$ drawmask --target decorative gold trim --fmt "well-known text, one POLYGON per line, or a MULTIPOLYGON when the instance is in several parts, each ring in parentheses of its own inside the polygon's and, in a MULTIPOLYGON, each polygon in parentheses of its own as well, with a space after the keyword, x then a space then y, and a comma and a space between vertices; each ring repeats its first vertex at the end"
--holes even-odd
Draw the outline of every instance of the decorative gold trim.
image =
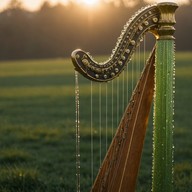
POLYGON ((174 26, 176 22, 175 17, 175 12, 178 7, 179 6, 175 3, 167 2, 163 2, 165 3, 161 3, 157 4, 158 10, 159 8, 160 14, 159 27, 157 31, 158 37, 157 39, 174 39, 173 35, 175 31, 175 30, 174 26))

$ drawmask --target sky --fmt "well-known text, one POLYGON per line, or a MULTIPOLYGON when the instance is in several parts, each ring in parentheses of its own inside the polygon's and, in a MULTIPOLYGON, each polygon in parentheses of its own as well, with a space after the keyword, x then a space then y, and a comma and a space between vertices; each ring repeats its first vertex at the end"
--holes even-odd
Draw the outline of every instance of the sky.
MULTIPOLYGON (((29 9, 30 10, 34 10, 38 9, 40 5, 45 1, 43 0, 20 0, 25 8, 29 9)), ((89 6, 96 6, 94 5, 99 4, 99 0, 73 0, 76 1, 78 3, 83 4, 89 6)), ((180 3, 186 3, 190 1, 188 0, 146 0, 146 2, 152 3, 156 3, 166 1, 180 3)), ((8 4, 11 0, 0 0, 0 10, 3 10, 8 4)), ((65 4, 67 4, 68 0, 49 0, 50 3, 53 4, 53 5, 58 3, 59 2, 65 4)), ((130 0, 123 0, 125 3, 126 5, 126 1, 129 1, 130 3, 130 0)), ((118 1, 116 0, 105 0, 108 1, 118 1)))

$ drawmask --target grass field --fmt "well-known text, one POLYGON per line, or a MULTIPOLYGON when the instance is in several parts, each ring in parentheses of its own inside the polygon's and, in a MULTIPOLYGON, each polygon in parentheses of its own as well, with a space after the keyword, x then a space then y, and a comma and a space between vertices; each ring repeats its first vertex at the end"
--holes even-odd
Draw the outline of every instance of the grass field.
MULTIPOLYGON (((53 60, 40 60, 22 61, 0 62, 0 192, 72 192, 76 191, 75 144, 75 84, 73 68, 70 59, 57 59, 53 60)), ((174 160, 174 192, 188 192, 192 191, 192 112, 191 108, 192 94, 191 82, 192 80, 192 53, 177 53, 176 64, 176 84, 175 107, 175 119, 174 142, 175 147, 174 160)), ((89 98, 91 88, 87 89, 90 83, 82 79, 83 85, 80 90, 81 101, 80 106, 85 106, 81 112, 82 117, 81 128, 81 143, 81 191, 89 191, 91 180, 89 172, 90 170, 90 158, 85 157, 90 155, 90 149, 87 145, 90 141, 89 121, 90 115, 89 98)), ((147 133, 138 183, 137 188, 138 192, 150 191, 151 187, 152 135, 152 126, 150 126, 147 133)), ((98 163, 94 167, 94 176, 98 167, 98 163)), ((96 153, 99 149, 99 145, 94 149, 96 153)), ((94 126, 99 126, 97 121, 94 126)), ((97 140, 97 134, 95 134, 95 140, 97 140)), ((98 154, 94 157, 99 159, 98 154)), ((95 92, 99 91, 95 88, 95 92)))

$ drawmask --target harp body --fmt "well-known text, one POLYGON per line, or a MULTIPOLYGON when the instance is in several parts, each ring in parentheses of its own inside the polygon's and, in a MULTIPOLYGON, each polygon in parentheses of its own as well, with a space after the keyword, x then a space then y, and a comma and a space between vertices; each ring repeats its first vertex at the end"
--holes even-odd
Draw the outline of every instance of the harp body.
POLYGON ((146 7, 138 11, 128 22, 125 26, 118 40, 117 44, 110 57, 106 62, 98 63, 87 53, 81 50, 75 50, 72 54, 72 59, 75 69, 85 77, 93 81, 104 82, 110 81, 119 76, 131 59, 133 53, 142 40, 143 36, 148 32, 153 33, 157 40, 156 44, 144 68, 141 76, 134 90, 130 101, 125 111, 118 128, 107 153, 92 187, 91 191, 96 192, 133 192, 135 189, 140 162, 151 105, 154 95, 154 129, 153 174, 153 182, 152 191, 172 192, 172 158, 173 154, 172 147, 172 134, 173 96, 174 64, 174 27, 175 21, 174 14, 177 7, 176 3, 161 3, 159 4, 146 7))

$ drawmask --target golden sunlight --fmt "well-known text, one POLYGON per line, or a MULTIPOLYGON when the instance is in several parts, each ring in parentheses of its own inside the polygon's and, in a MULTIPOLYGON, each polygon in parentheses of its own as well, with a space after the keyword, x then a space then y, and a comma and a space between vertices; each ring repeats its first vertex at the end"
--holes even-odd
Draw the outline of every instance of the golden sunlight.
MULTIPOLYGON (((56 5, 58 3, 63 3, 61 4, 67 5, 70 1, 75 3, 81 5, 89 7, 93 7, 97 6, 101 3, 100 0, 46 0, 52 5, 56 5)), ((20 0, 24 7, 30 10, 36 10, 41 6, 44 1, 45 0, 20 0)), ((168 1, 175 2, 179 4, 186 4, 190 2, 190 0, 144 0, 145 2, 150 3, 155 3, 159 2, 168 1)), ((8 5, 11 0, 0 0, 0 11, 8 6, 8 5)), ((126 4, 124 5, 130 6, 130 3, 133 3, 137 1, 131 0, 124 0, 122 1, 126 4)), ((103 0, 106 2, 119 2, 119 0, 103 0)))
POLYGON ((82 3, 87 6, 94 6, 99 4, 99 0, 82 0, 82 3))

